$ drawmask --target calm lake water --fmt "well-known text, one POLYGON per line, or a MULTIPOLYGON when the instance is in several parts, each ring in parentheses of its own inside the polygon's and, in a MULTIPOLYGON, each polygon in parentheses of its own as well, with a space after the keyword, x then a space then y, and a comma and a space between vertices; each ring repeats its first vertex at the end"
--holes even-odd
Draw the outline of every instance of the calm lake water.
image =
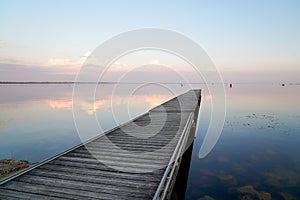
POLYGON ((233 85, 233 89, 227 89, 227 112, 225 125, 221 136, 217 144, 211 153, 202 160, 197 157, 203 138, 208 121, 207 114, 209 111, 206 105, 207 102, 204 93, 199 121, 197 135, 194 146, 186 194, 186 199, 193 199, 204 198, 206 195, 216 199, 268 199, 269 194, 274 199, 300 199, 300 90, 300 86, 290 85, 283 87, 279 85, 254 85, 233 85))
MULTIPOLYGON (((230 88, 226 85, 227 105, 226 119, 222 134, 217 144, 209 155, 202 159, 198 159, 198 153, 208 126, 210 118, 210 95, 203 85, 194 85, 198 88, 203 88, 200 114, 198 120, 198 127, 194 144, 190 170, 187 182, 186 199, 209 199, 209 197, 217 199, 268 199, 270 196, 275 199, 300 199, 300 85, 288 85, 284 87, 280 85, 237 84, 230 88)), ((153 86, 136 92, 129 100, 121 91, 134 85, 121 86, 111 102, 110 96, 105 96, 116 86, 107 84, 98 86, 95 99, 78 98, 74 109, 78 118, 84 122, 85 132, 78 135, 73 118, 72 107, 72 95, 73 85, 0 85, 0 158, 9 158, 29 160, 31 162, 39 162, 80 143, 85 140, 128 120, 171 98, 172 94, 153 86), (101 124, 102 130, 96 131, 94 126, 89 124, 91 116, 96 116, 101 124), (112 111, 116 113, 117 119, 111 115, 112 111)), ((171 87, 179 92, 183 92, 187 89, 179 85, 171 85, 171 87)), ((83 88, 81 96, 85 96, 83 88)))

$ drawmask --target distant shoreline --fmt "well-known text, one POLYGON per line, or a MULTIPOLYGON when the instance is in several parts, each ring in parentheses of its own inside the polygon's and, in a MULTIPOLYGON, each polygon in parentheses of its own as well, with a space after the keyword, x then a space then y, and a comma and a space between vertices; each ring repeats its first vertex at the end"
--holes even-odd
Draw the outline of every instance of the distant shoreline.
MULTIPOLYGON (((65 81, 61 82, 57 81, 27 81, 29 82, 23 81, 0 81, 0 84, 141 84, 146 82, 81 82, 65 81)), ((179 82, 159 82, 157 83, 170 84, 182 84, 179 82)), ((191 84, 206 84, 204 83, 188 83, 191 84)))
MULTIPOLYGON (((23 84, 29 84, 27 85, 34 84, 144 84, 148 82, 116 82, 112 81, 102 82, 85 82, 67 81, 0 81, 0 85, 4 85, 23 84)), ((269 85, 278 84, 283 84, 279 82, 275 83, 258 83, 250 82, 248 83, 231 83, 234 84, 265 84, 269 85)), ((192 82, 187 84, 208 84, 212 85, 216 84, 230 84, 228 83, 210 83, 196 82, 192 82)), ((155 84, 181 84, 181 82, 158 82, 155 84)), ((296 83, 288 83, 285 85, 300 85, 300 83, 296 83)), ((184 83, 182 84, 186 84, 188 83, 184 83)), ((148 83, 151 84, 151 82, 148 83)))
POLYGON ((114 83, 112 82, 71 82, 73 81, 67 82, 60 82, 44 81, 32 81, 28 82, 16 81, 11 82, 11 81, 8 82, 4 81, 0 81, 0 84, 98 84, 103 83, 101 84, 114 83))

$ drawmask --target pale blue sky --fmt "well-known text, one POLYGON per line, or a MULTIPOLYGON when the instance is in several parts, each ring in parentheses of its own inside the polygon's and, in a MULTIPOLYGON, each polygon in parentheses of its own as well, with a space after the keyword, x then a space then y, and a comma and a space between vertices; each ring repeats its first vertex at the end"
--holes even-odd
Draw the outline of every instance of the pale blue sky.
POLYGON ((117 34, 134 29, 149 27, 164 28, 174 30, 186 35, 198 43, 204 48, 220 70, 224 72, 224 76, 231 72, 255 71, 260 72, 274 70, 279 73, 285 73, 285 80, 296 81, 295 72, 299 72, 300 64, 300 1, 284 0, 280 1, 272 0, 254 0, 216 1, 212 0, 200 1, 94 1, 24 1, 0 0, 0 63, 13 62, 26 65, 42 65, 52 59, 68 59, 74 62, 87 52, 91 51, 104 41, 117 34))

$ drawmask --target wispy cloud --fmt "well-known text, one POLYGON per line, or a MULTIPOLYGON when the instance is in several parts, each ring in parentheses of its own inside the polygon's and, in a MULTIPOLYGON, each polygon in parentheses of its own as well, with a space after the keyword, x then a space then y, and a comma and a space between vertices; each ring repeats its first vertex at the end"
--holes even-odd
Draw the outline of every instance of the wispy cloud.
POLYGON ((90 50, 81 56, 78 56, 78 59, 60 58, 51 58, 44 62, 40 61, 41 62, 32 61, 28 59, 20 58, 5 56, 0 56, 0 80, 9 81, 46 81, 50 80, 55 81, 73 81, 75 77, 81 66, 85 61, 90 54, 90 50))
POLYGON ((47 61, 47 66, 71 66, 76 64, 76 62, 69 60, 71 59, 56 58, 52 58, 47 61))
POLYGON ((64 67, 58 67, 58 68, 42 66, 32 65, 13 64, 5 63, 0 63, 0 80, 3 81, 73 81, 74 79, 74 75, 75 73, 70 70, 73 73, 68 73, 68 69, 64 67))
POLYGON ((46 66, 66 66, 79 68, 86 60, 90 55, 91 53, 91 51, 89 51, 78 57, 80 58, 76 60, 74 60, 67 58, 51 58, 47 61, 46 66))

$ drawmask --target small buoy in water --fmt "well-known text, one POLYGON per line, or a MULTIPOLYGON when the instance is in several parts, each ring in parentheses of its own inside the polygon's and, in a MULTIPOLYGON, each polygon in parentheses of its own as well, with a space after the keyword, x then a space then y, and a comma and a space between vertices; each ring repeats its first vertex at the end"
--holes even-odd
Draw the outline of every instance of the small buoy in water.
POLYGON ((230 88, 232 88, 232 83, 230 83, 230 88))
POLYGON ((282 86, 285 86, 284 82, 283 84, 282 82, 282 86))

